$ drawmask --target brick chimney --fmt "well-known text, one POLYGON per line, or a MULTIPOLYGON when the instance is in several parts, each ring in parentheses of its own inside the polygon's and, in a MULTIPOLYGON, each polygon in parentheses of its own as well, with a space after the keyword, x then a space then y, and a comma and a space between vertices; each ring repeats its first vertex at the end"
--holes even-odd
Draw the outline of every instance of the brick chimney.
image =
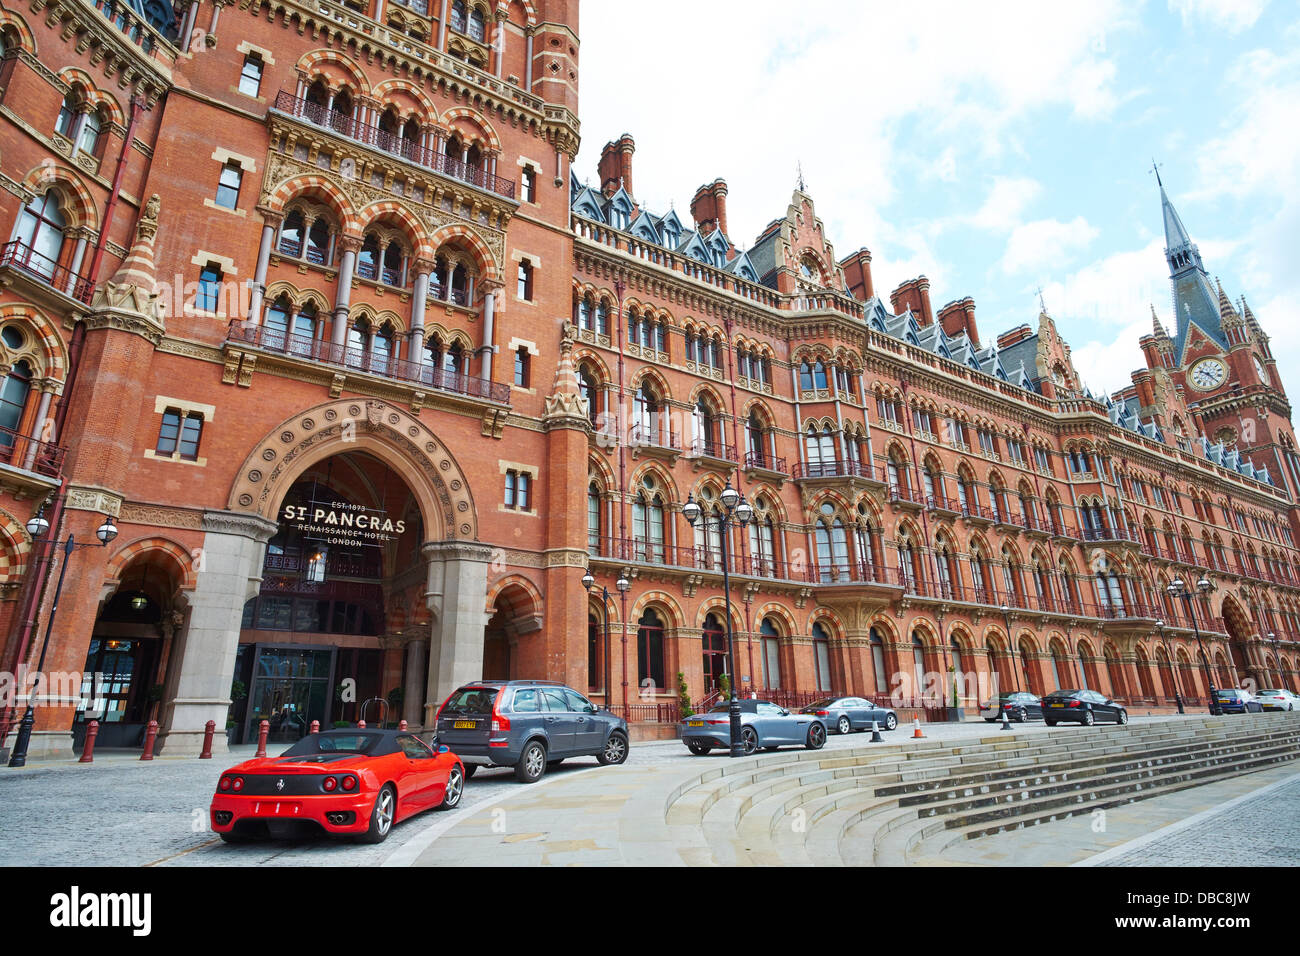
POLYGON ((921 276, 903 283, 890 294, 891 302, 896 315, 910 308, 916 317, 920 327, 930 326, 934 321, 929 295, 929 282, 927 277, 921 276))
POLYGON ((600 178, 602 191, 607 197, 616 193, 621 184, 629 196, 634 197, 632 174, 632 156, 635 151, 635 144, 632 135, 625 133, 618 140, 609 142, 603 147, 597 171, 600 178))
POLYGON ((861 301, 867 301, 875 295, 870 266, 871 260, 871 253, 866 248, 862 248, 842 261, 841 265, 850 294, 861 301))
POLYGON ((938 320, 946 335, 951 337, 956 336, 964 332, 974 346, 979 348, 979 338, 974 316, 975 306, 972 298, 967 297, 960 300, 955 300, 945 305, 938 313, 938 320))
POLYGON ((727 183, 720 178, 711 183, 698 188, 691 202, 690 211, 697 230, 703 235, 708 235, 716 228, 721 229, 724 235, 728 235, 726 209, 727 183))
POLYGON ((1029 338, 1034 334, 1030 324, 1024 324, 1024 325, 1014 328, 999 335, 997 339, 997 346, 999 350, 1009 347, 1029 338))

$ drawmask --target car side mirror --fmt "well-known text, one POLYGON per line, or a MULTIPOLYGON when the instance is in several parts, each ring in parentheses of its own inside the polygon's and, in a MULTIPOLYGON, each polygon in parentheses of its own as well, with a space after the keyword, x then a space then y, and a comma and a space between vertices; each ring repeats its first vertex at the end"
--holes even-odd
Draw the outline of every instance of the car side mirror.
POLYGON ((784 716, 789 716, 790 712, 788 710, 782 709, 781 711, 781 715, 784 716))
POLYGON ((598 713, 599 709, 595 704, 589 703, 587 706, 586 713, 590 714, 594 714, 598 713))
POLYGON ((437 748, 437 753, 441 755, 450 752, 450 748, 445 745, 439 745, 437 748))

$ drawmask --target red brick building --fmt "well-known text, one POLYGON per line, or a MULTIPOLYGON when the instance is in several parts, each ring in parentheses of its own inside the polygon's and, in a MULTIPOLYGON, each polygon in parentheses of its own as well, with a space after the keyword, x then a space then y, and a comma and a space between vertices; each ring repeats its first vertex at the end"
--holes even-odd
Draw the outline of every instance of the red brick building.
POLYGON ((680 672, 693 701, 716 691, 731 630, 741 684, 790 701, 825 690, 894 695, 930 712, 953 693, 970 707, 990 686, 1091 686, 1152 708, 1205 693, 1196 632, 1219 682, 1294 683, 1300 650, 1297 468, 1289 408, 1264 332, 1249 309, 1214 290, 1162 187, 1177 329, 1142 339, 1148 366, 1116 397, 1085 394, 1049 315, 982 344, 969 297, 934 310, 924 276, 877 295, 868 251, 837 256, 805 191, 745 250, 728 237, 724 180, 700 187, 687 222, 637 204, 630 135, 605 146, 592 188, 570 167, 578 145, 578 0, 375 0, 313 3, 26 0, 0 13, 0 217, 10 231, 0 259, 0 669, 10 675, 3 734, 28 702, 24 674, 37 666, 60 572, 68 568, 39 688, 34 753, 67 753, 98 715, 102 742, 132 747, 157 718, 164 752, 196 751, 209 719, 241 741, 265 718, 276 737, 293 738, 311 721, 398 718, 422 725, 450 689, 471 678, 532 676, 559 679, 646 720, 671 717, 680 672), (754 508, 753 522, 728 534, 732 619, 726 620, 721 533, 682 517, 688 499, 713 510, 729 482, 754 508), (1175 577, 1213 587, 1186 605, 1164 590, 1175 577), (52 528, 35 542, 24 527, 38 510, 52 528), (105 548, 93 542, 107 514, 119 533, 105 548))

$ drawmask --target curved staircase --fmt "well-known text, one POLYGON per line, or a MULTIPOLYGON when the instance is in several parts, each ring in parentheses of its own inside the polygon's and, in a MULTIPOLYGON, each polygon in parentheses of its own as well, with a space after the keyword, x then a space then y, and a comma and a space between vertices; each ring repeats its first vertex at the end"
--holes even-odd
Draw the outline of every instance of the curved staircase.
POLYGON ((793 751, 727 763, 691 777, 672 790, 664 805, 664 823, 695 845, 695 862, 725 865, 900 865, 933 858, 959 841, 1089 813, 1266 768, 1300 757, 1300 720, 1289 714, 1260 714, 1241 717, 1209 717, 1110 727, 1060 727, 1047 732, 949 742, 919 740, 893 745, 868 744, 830 751, 793 751))

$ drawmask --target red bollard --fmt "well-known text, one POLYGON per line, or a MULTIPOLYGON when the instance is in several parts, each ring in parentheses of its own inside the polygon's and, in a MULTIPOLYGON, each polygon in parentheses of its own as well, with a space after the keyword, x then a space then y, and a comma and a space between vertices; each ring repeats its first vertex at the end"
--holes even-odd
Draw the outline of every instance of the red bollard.
POLYGON ((399 722, 398 730, 403 732, 407 731, 408 727, 408 722, 404 719, 399 722))
POLYGON ((99 731, 99 722, 93 719, 88 725, 83 747, 83 752, 78 762, 93 763, 93 754, 97 735, 99 731))
POLYGON ((319 720, 312 720, 310 726, 310 733, 315 734, 320 732, 320 724, 319 720))
POLYGON ((153 753, 158 729, 158 721, 152 720, 148 723, 145 742, 141 760, 150 761, 154 759, 153 753))
POLYGON ((267 755, 266 746, 269 733, 269 720, 262 720, 259 725, 258 748, 254 756, 258 758, 265 758, 267 755))
POLYGON ((366 729, 366 722, 363 720, 359 720, 357 726, 360 729, 366 729))
POLYGON ((212 755, 212 747, 216 724, 215 720, 206 721, 203 748, 198 759, 211 759, 212 755))

